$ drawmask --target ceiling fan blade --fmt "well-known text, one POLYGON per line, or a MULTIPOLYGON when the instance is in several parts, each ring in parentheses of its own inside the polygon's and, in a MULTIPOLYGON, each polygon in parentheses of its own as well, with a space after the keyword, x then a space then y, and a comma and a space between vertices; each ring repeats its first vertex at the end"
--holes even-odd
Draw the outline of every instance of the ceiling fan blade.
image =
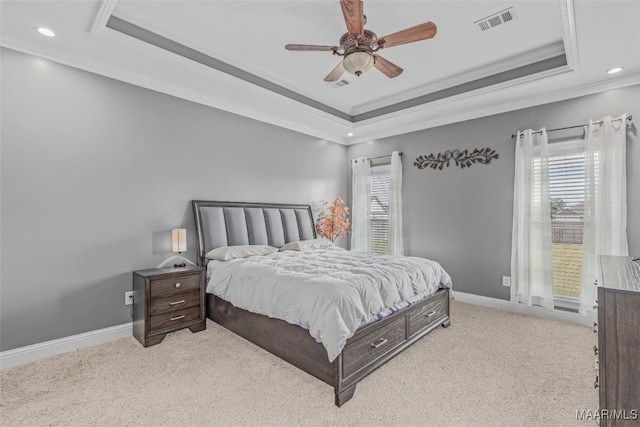
POLYGON ((343 61, 339 61, 341 62, 324 78, 324 81, 329 82, 337 81, 343 74, 345 71, 343 64, 343 61))
POLYGON ((430 21, 397 32, 377 39, 377 43, 379 46, 390 47, 413 42, 428 39, 433 37, 436 35, 437 29, 436 25, 430 21))
POLYGON ((341 0, 340 2, 346 25, 349 33, 352 34, 358 34, 363 35, 364 31, 364 27, 363 2, 360 0, 341 0))
POLYGON ((378 55, 375 55, 374 67, 390 78, 396 77, 402 73, 403 69, 394 64, 378 55))
POLYGON ((340 48, 335 46, 313 45, 291 44, 286 44, 285 49, 293 51, 334 51, 340 48))

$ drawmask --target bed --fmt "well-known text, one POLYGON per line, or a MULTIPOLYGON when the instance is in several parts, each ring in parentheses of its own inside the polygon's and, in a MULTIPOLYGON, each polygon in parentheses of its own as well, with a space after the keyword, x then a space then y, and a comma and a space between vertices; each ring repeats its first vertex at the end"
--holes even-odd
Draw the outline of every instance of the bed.
MULTIPOLYGON (((241 308, 212 293, 207 293, 206 300, 207 317, 231 331, 321 380, 334 388, 335 404, 340 407, 353 396, 357 383, 362 379, 428 333, 441 326, 446 327, 450 325, 449 309, 450 291, 447 287, 433 291, 424 297, 406 304, 362 325, 348 338, 332 361, 328 357, 328 349, 310 335, 311 330, 299 325, 241 308)), ((205 201, 195 200, 192 204, 198 240, 198 264, 207 268, 208 261, 205 255, 212 249, 241 245, 270 245, 278 248, 287 243, 315 239, 316 234, 310 205, 304 205, 205 201)))

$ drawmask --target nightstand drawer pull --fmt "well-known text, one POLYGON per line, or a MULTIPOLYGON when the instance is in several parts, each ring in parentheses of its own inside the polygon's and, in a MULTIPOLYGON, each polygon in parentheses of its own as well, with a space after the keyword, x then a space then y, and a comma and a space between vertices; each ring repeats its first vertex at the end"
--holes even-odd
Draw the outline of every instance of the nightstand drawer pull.
POLYGON ((437 312, 432 310, 432 311, 429 312, 424 314, 425 317, 431 317, 437 313, 437 312))
POLYGON ((180 304, 183 304, 187 301, 183 300, 179 300, 181 301, 175 301, 168 304, 171 306, 172 306, 180 304))
POLYGON ((179 320, 185 318, 186 316, 184 315, 180 315, 182 316, 178 316, 170 318, 171 321, 179 320))
POLYGON ((181 286, 181 282, 180 284, 179 282, 175 284, 175 287, 178 288, 181 286))
POLYGON ((371 342, 371 347, 376 348, 377 348, 388 342, 388 340, 383 338, 382 338, 376 342, 372 343, 371 342))

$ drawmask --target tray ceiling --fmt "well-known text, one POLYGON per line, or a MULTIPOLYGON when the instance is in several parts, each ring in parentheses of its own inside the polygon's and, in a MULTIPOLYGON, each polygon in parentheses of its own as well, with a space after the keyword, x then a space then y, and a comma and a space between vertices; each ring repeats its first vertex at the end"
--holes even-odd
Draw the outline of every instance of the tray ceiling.
POLYGON ((35 2, 3 1, 2 45, 97 73, 336 142, 348 144, 572 97, 605 89, 639 83, 640 57, 639 2, 611 1, 573 2, 569 0, 549 1, 365 1, 366 28, 382 36, 429 20, 439 28, 435 38, 381 50, 380 55, 405 69, 401 75, 391 80, 374 69, 358 77, 345 73, 340 85, 325 83, 322 78, 341 60, 329 52, 293 52, 283 49, 286 43, 335 45, 346 30, 338 1, 103 1, 63 2, 53 1, 35 2), (515 18, 482 31, 479 23, 508 9, 515 18), (46 25, 57 33, 56 38, 44 39, 33 28, 46 25), (619 65, 625 67, 618 77, 607 75, 606 69, 619 65))

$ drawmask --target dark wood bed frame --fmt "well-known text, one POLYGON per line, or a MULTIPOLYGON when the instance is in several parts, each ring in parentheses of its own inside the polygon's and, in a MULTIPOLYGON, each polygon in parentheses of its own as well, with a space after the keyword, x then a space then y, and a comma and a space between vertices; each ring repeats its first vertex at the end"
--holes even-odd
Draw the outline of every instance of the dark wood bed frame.
MULTIPOLYGON (((418 340, 439 326, 448 327, 450 323, 449 310, 449 289, 441 289, 432 295, 376 322, 361 327, 347 342, 341 353, 333 362, 329 362, 325 348, 312 337, 306 329, 284 321, 253 313, 236 307, 224 300, 211 294, 206 295, 207 317, 231 331, 330 385, 334 388, 336 405, 341 406, 353 396, 357 382, 391 359, 418 340)), ((298 209, 307 209, 311 217, 310 205, 293 205, 226 202, 192 201, 199 245, 198 264, 206 267, 202 222, 200 207, 230 207, 298 209)))

